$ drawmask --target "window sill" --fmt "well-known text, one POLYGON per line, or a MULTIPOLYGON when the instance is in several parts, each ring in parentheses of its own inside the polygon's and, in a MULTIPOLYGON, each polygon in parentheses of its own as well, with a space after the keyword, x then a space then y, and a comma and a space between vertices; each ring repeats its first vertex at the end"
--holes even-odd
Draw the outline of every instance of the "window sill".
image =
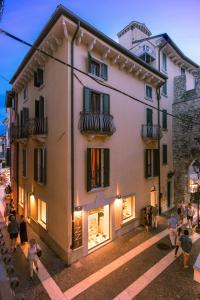
POLYGON ((108 81, 108 79, 106 80, 101 77, 97 77, 99 76, 92 74, 94 73, 88 73, 89 75, 102 82, 108 81))
POLYGON ((101 187, 97 188, 94 188, 87 192, 90 193, 97 192, 105 190, 106 187, 101 187))
POLYGON ((46 184, 41 182, 36 181, 34 182, 41 186, 46 186, 46 184))
POLYGON ((28 102, 29 98, 27 97, 23 100, 23 104, 27 102, 28 102))
POLYGON ((26 180, 28 179, 28 176, 23 176, 22 174, 22 178, 26 180))
POLYGON ((149 180, 154 179, 159 176, 157 175, 155 176, 148 177, 145 179, 149 180))
POLYGON ((163 133, 164 132, 168 132, 168 128, 162 128, 163 133))
POLYGON ((145 98, 144 96, 145 100, 147 100, 153 102, 153 98, 152 98, 145 96, 145 98))
POLYGON ((168 74, 168 71, 162 68, 161 67, 161 71, 165 74, 168 74))
POLYGON ((168 98, 168 95, 163 93, 160 94, 166 98, 168 98))
POLYGON ((44 82, 41 86, 37 87, 36 87, 39 92, 41 90, 45 87, 45 83, 44 82))
POLYGON ((43 221, 38 220, 38 224, 46 230, 47 230, 46 226, 47 225, 42 222, 43 221))
POLYGON ((19 202, 19 206, 24 209, 24 204, 23 204, 19 202))
POLYGON ((125 222, 121 223, 121 227, 123 227, 132 223, 136 221, 136 220, 139 218, 133 217, 131 218, 125 222))

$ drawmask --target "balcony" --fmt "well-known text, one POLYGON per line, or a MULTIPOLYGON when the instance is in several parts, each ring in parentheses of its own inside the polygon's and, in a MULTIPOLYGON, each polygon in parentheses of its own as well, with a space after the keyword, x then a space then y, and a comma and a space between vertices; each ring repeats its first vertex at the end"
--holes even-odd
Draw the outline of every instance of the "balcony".
POLYGON ((89 112, 81 112, 80 114, 79 127, 80 131, 82 134, 99 135, 104 135, 108 136, 113 134, 116 130, 116 129, 113 122, 113 116, 109 114, 105 114, 89 112))
POLYGON ((158 125, 142 125, 142 133, 141 133, 143 140, 150 141, 155 141, 161 138, 162 136, 162 132, 158 125))
POLYGON ((17 139, 26 139, 30 136, 41 136, 43 137, 47 135, 47 131, 48 127, 47 118, 32 118, 34 119, 29 119, 29 121, 22 127, 23 126, 18 126, 14 124, 11 125, 10 134, 11 142, 17 139))

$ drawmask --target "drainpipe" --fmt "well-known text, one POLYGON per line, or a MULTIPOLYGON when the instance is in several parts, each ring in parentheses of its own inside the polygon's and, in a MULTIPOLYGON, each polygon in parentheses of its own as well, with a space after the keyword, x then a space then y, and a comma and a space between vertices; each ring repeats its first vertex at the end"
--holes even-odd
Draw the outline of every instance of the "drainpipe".
MULTIPOLYGON (((158 203, 159 215, 160 215, 162 211, 161 204, 161 174, 160 157, 161 157, 160 152, 161 151, 160 144, 160 135, 159 133, 158 140, 158 156, 159 162, 158 179, 158 203)), ((160 101, 161 97, 160 93, 160 89, 163 84, 156 89, 157 101, 157 108, 158 106, 157 114, 157 118, 159 130, 161 133, 160 115, 160 101)), ((161 51, 165 46, 168 42, 165 42, 160 48, 159 46, 158 53, 158 70, 160 73, 160 55, 161 51)))
MULTIPOLYGON (((71 247, 73 250, 74 246, 74 202, 74 71, 72 67, 71 69, 71 204, 72 224, 72 236, 71 247)), ((74 42, 78 33, 80 26, 80 21, 78 21, 77 27, 71 42, 71 65, 73 68, 74 64, 74 42)))

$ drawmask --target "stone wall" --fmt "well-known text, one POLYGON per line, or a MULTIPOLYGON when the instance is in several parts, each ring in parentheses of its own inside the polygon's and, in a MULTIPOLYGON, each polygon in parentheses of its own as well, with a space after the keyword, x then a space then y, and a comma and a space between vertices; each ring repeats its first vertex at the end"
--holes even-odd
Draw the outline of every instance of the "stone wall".
POLYGON ((200 157, 200 70, 196 79, 195 89, 187 91, 185 89, 185 75, 175 77, 174 82, 174 94, 175 98, 174 100, 172 112, 178 118, 173 118, 173 154, 175 173, 175 202, 182 201, 189 201, 190 195, 188 189, 188 169, 193 160, 200 157))

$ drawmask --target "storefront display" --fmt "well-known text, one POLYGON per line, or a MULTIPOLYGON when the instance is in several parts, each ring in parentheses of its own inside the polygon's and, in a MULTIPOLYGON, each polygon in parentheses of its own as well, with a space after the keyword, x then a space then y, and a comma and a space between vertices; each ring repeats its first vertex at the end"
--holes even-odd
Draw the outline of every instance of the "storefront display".
POLYGON ((122 222, 124 223, 135 217, 135 201, 134 197, 130 196, 132 197, 127 197, 122 199, 122 222))
POLYGON ((106 205, 106 206, 95 209, 88 212, 88 249, 94 248, 95 247, 109 239, 109 205, 106 205))

